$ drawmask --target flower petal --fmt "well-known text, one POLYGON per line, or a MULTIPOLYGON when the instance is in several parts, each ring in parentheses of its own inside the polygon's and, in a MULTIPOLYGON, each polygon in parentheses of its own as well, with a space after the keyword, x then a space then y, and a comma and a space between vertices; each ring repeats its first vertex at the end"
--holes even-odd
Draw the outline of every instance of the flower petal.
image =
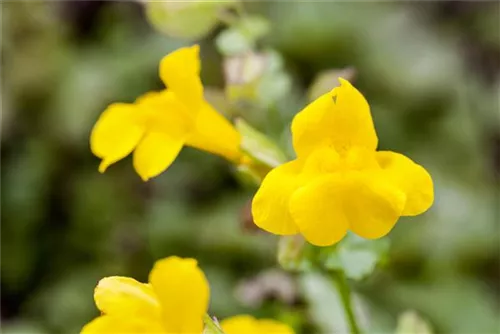
POLYGON ((202 333, 203 329, 203 317, 207 310, 209 299, 209 286, 204 274, 197 265, 196 259, 183 259, 173 256, 157 261, 150 274, 150 282, 161 303, 164 328, 169 333, 202 333))
POLYGON ((139 111, 134 104, 116 103, 110 105, 100 116, 93 129, 90 138, 90 144, 93 154, 102 159, 99 169, 101 173, 105 171, 109 165, 125 157, 133 151, 143 135, 144 131, 144 127, 140 120, 139 111))
POLYGON ((309 154, 305 160, 304 166, 302 172, 309 177, 314 177, 320 174, 339 172, 342 167, 342 162, 338 153, 334 148, 324 145, 317 147, 309 154))
POLYGON ((410 158, 398 153, 387 151, 381 151, 376 153, 377 160, 380 166, 387 172, 387 176, 391 181, 395 185, 405 193, 407 197, 406 204, 401 215, 408 216, 414 216, 422 213, 429 209, 433 202, 434 198, 433 182, 431 177, 425 168, 413 162, 410 158))
POLYGON ((298 157, 308 156, 318 145, 331 145, 341 154, 356 146, 372 150, 376 149, 378 141, 371 116, 369 106, 363 95, 346 80, 339 78, 341 85, 330 92, 321 96, 306 107, 294 117, 292 124, 293 144, 298 157))
POLYGON ((367 172, 363 173, 350 173, 345 179, 345 184, 342 196, 344 211, 349 223, 349 228, 355 233, 363 238, 374 239, 385 236, 394 226, 401 215, 406 201, 406 197, 404 193, 387 180, 386 173, 374 172, 367 172))
POLYGON ((185 135, 194 125, 194 118, 185 106, 178 100, 173 92, 166 90, 158 92, 149 92, 141 96, 136 100, 136 104, 140 109, 148 131, 155 132, 164 132, 176 137, 185 135))
POLYGON ((219 113, 207 102, 203 100, 200 111, 196 116, 195 126, 187 140, 186 144, 193 147, 215 154, 222 156, 231 161, 238 161, 241 157, 240 145, 241 141, 241 137, 239 133, 231 123, 219 113))
POLYGON ((345 183, 338 175, 320 177, 297 190, 291 197, 289 205, 290 213, 298 227, 301 233, 307 241, 316 246, 326 246, 334 244, 341 240, 347 233, 349 226, 348 220, 344 212, 342 201, 345 183))
POLYGON ((137 147, 134 153, 133 160, 134 167, 141 178, 145 181, 160 174, 170 166, 178 155, 184 144, 184 137, 176 137, 167 133, 157 132, 152 132, 147 134, 137 147))
POLYGON ((141 283, 131 278, 125 277, 113 276, 101 279, 94 291, 94 297, 97 307, 102 313, 110 315, 126 315, 154 317, 158 319, 159 313, 159 303, 155 295, 153 290, 149 284, 141 283))
POLYGON ((200 78, 200 69, 199 48, 198 44, 193 46, 181 48, 167 55, 161 60, 159 72, 160 77, 170 91, 171 91, 193 112, 197 112, 203 99, 203 87, 200 78))
POLYGON ((299 173, 302 163, 297 160, 286 163, 275 168, 267 174, 252 201, 252 213, 255 224, 262 229, 274 234, 281 235, 290 235, 298 233, 298 229, 291 216, 288 208, 290 197, 295 190, 301 185, 301 180, 299 177, 299 173))
POLYGON ((246 315, 239 315, 224 319, 220 323, 220 325, 225 334, 252 334, 257 332, 255 324, 255 320, 252 316, 246 315))
POLYGON ((221 326, 225 334, 255 334, 259 333, 274 334, 293 334, 294 330, 287 325, 271 319, 255 319, 254 317, 247 315, 238 315, 225 319, 221 322, 221 326))
POLYGON ((123 334, 127 333, 142 334, 157 334, 164 333, 159 322, 151 322, 147 319, 143 318, 128 317, 124 317, 104 315, 96 318, 83 327, 80 334, 123 334))
POLYGON ((258 321, 258 325, 259 329, 257 333, 282 334, 294 334, 294 330, 289 326, 283 323, 270 319, 260 319, 256 321, 258 321))

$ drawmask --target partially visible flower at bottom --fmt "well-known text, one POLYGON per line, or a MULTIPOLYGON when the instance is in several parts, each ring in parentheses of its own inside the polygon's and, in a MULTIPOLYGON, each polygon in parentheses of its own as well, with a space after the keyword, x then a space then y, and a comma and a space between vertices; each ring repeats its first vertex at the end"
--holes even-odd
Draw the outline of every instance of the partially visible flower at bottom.
MULTIPOLYGON (((128 277, 113 276, 104 278, 99 281, 94 293, 94 297, 97 308, 101 311, 101 315, 83 327, 80 334, 136 334, 140 333, 157 334, 202 334, 204 327, 203 319, 208 309, 210 291, 208 282, 203 272, 198 266, 195 259, 172 256, 157 261, 149 275, 149 283, 142 283, 128 277)), ((249 316, 236 316, 222 321, 221 325, 226 334, 294 334, 293 330, 288 326, 273 320, 257 320, 249 316)))
POLYGON ((238 315, 226 319, 221 322, 221 326, 225 334, 290 334, 294 334, 293 329, 287 325, 271 319, 255 319, 254 317, 247 315, 238 315))
POLYGON ((82 329, 82 334, 139 333, 203 333, 203 317, 208 308, 209 296, 209 286, 205 276, 194 259, 184 259, 173 256, 157 261, 149 275, 149 283, 141 283, 131 278, 114 276, 103 278, 97 285, 94 295, 95 302, 102 315, 92 321, 82 329))

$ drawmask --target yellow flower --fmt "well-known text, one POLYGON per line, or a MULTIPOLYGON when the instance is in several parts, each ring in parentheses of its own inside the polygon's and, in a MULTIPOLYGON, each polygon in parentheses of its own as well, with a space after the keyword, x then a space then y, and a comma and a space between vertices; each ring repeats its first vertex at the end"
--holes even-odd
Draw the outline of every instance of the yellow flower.
POLYGON ((133 160, 134 168, 144 181, 160 174, 171 165, 184 145, 190 146, 219 155, 236 162, 241 158, 240 147, 241 138, 237 130, 203 98, 203 87, 199 76, 200 70, 199 47, 197 45, 179 49, 164 57, 160 64, 160 77, 168 88, 159 92, 150 92, 137 99, 134 103, 113 103, 103 112, 92 130, 90 142, 92 152, 102 160, 98 170, 103 173, 108 166, 122 159, 134 151, 133 160))
MULTIPOLYGON (((204 274, 197 264, 195 259, 172 256, 157 261, 149 275, 149 283, 141 283, 131 278, 115 276, 105 278, 100 280, 94 292, 95 304, 102 314, 83 327, 81 334, 136 334, 140 333, 157 334, 202 334, 204 327, 203 319, 208 309, 210 291, 208 283, 204 274)), ((241 315, 229 318, 221 322, 221 326, 226 334, 294 334, 293 330, 286 325, 276 321, 268 319, 257 320, 250 316, 241 315)))
POLYGON ((239 315, 224 320, 221 322, 221 326, 225 334, 294 334, 293 329, 287 325, 274 320, 268 319, 256 319, 248 315, 239 315))
POLYGON ((255 223, 262 229, 278 235, 290 235, 301 233, 310 243, 320 246, 332 245, 342 239, 349 229, 363 238, 374 239, 386 235, 393 227, 400 216, 413 216, 425 212, 432 204, 434 196, 432 179, 424 168, 403 155, 389 151, 376 151, 378 141, 367 102, 361 93, 344 79, 339 79, 341 85, 314 101, 296 115, 292 123, 293 145, 298 158, 274 169, 265 177, 253 200, 252 212, 255 223))
POLYGON ((203 330, 203 318, 208 308, 209 296, 209 286, 205 276, 194 259, 183 259, 176 257, 168 257, 168 258, 157 261, 149 276, 149 284, 141 283, 131 278, 125 277, 108 277, 101 280, 95 289, 94 298, 97 306, 103 314, 82 328, 82 334, 92 334, 173 333, 201 334, 203 330))

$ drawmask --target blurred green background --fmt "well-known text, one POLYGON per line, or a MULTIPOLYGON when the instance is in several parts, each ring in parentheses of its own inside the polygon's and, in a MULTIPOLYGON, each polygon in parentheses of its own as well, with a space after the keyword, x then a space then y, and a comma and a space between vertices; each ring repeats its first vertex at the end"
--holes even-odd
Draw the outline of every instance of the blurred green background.
MULTIPOLYGON (((276 262, 276 237, 257 232, 249 221, 247 205, 255 189, 243 186, 226 160, 186 147, 169 171, 144 184, 133 170, 130 159, 119 162, 102 175, 97 172, 98 161, 89 150, 88 137, 95 120, 111 101, 131 101, 148 90, 163 88, 156 71, 162 56, 187 42, 162 35, 148 24, 141 4, 132 2, 77 1, 69 2, 2 2, 2 14, 1 251, 1 313, 3 333, 75 333, 97 313, 91 296, 98 279, 110 275, 126 275, 144 281, 155 260, 170 255, 196 257, 210 280, 212 292, 211 313, 220 318, 244 312, 288 321, 301 333, 326 333, 343 332, 335 320, 333 299, 329 299, 329 287, 312 277, 283 274, 276 262)), ((439 333, 500 333, 500 235, 498 179, 500 172, 500 7, 498 2, 392 2, 316 3, 244 3, 246 11, 269 18, 272 30, 261 43, 281 53, 292 86, 273 107, 246 110, 249 120, 290 152, 289 122, 307 102, 307 90, 321 71, 351 67, 357 72, 354 82, 369 100, 382 149, 400 151, 428 168, 435 181, 436 200, 432 209, 422 216, 402 219, 390 235, 391 245, 388 261, 369 278, 354 284, 367 312, 366 320, 372 333, 392 333, 399 313, 407 309, 417 309, 439 333)), ((204 84, 223 88, 222 58, 213 43, 220 26, 201 41, 204 84)))

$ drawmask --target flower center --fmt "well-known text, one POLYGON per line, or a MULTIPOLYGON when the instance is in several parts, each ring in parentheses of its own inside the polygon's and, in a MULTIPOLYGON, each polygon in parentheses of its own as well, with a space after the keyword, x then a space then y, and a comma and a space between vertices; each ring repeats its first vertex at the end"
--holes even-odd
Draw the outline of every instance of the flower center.
POLYGON ((375 158, 375 152, 362 147, 352 147, 339 153, 337 150, 330 145, 324 145, 312 152, 306 159, 302 172, 306 174, 321 174, 342 173, 352 171, 359 171, 380 168, 375 158))

